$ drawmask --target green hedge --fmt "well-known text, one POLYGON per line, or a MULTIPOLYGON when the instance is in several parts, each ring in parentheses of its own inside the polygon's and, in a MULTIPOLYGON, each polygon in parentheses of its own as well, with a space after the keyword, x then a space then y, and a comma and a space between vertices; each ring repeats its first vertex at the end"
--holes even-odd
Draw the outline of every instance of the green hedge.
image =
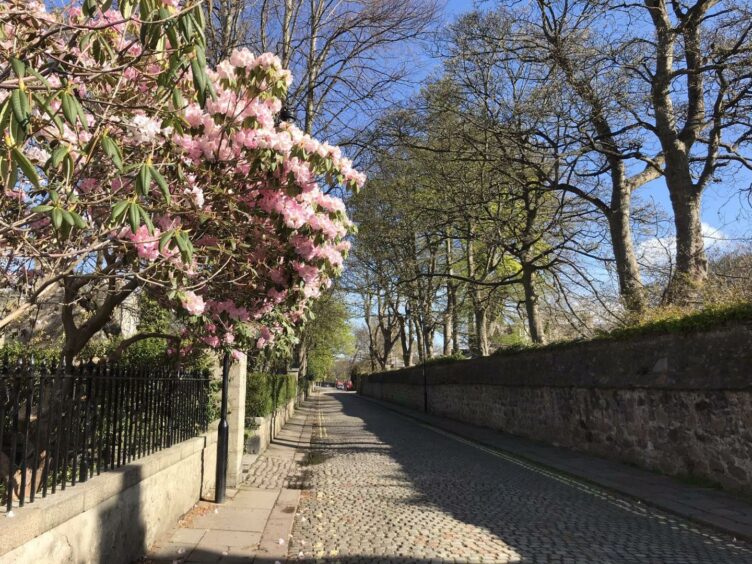
POLYGON ((294 374, 276 375, 259 372, 248 373, 247 380, 246 403, 246 417, 263 417, 269 415, 276 409, 284 405, 297 395, 297 379, 294 374))

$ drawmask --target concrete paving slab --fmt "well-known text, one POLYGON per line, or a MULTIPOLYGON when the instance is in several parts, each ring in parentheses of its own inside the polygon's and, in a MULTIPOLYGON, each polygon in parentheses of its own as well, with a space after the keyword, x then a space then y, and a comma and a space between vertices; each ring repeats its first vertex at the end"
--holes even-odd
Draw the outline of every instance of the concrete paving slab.
MULTIPOLYGON (((243 485, 228 491, 226 503, 219 505, 203 504, 202 509, 152 548, 147 561, 172 562, 176 560, 187 563, 212 562, 237 562, 249 563, 255 560, 260 564, 286 561, 290 534, 300 493, 298 490, 283 488, 289 477, 300 475, 300 464, 310 443, 312 424, 308 421, 313 410, 304 406, 290 419, 268 450, 252 460, 247 457, 249 484, 255 483, 251 478, 260 478, 261 486, 243 485), (157 555, 163 555, 164 559, 156 560, 157 555)), ((213 499, 213 491, 208 497, 213 499)))
POLYGON ((250 488, 248 489, 242 489, 233 500, 233 507, 263 509, 272 509, 277 499, 279 491, 275 490, 267 490, 259 488, 250 488))
POLYGON ((172 562, 176 560, 185 559, 193 550, 196 546, 197 543, 186 543, 170 542, 156 549, 154 549, 150 555, 150 560, 156 562, 172 562))
POLYGON ((206 532, 207 528, 200 528, 185 528, 177 529, 172 535, 170 539, 170 543, 186 544, 197 545, 206 532))
POLYGON ((245 507, 231 507, 222 507, 218 513, 211 513, 197 517, 192 521, 191 528, 201 529, 231 531, 262 532, 272 509, 260 509, 245 507))

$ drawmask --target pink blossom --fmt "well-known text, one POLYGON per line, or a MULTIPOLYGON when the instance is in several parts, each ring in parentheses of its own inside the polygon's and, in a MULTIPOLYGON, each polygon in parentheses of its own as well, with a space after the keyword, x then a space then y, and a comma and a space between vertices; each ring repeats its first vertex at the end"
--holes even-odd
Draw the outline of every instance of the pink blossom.
POLYGON ((191 291, 185 292, 181 301, 185 310, 192 315, 202 315, 205 309, 205 304, 203 298, 191 291))
POLYGON ((202 341, 212 348, 217 348, 220 344, 220 340, 218 336, 213 335, 211 336, 206 336, 202 338, 202 341))

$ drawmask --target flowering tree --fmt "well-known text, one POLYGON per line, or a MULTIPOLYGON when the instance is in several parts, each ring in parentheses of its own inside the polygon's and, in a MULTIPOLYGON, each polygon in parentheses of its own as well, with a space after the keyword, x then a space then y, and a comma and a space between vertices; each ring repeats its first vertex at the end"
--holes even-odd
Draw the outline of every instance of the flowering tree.
POLYGON ((70 360, 110 318, 114 309, 133 291, 147 291, 164 305, 177 306, 185 320, 183 351, 194 342, 213 346, 264 346, 292 332, 293 326, 304 319, 309 302, 340 268, 349 244, 343 239, 351 228, 341 201, 323 194, 319 182, 357 188, 365 180, 335 148, 318 142, 276 118, 291 78, 274 55, 236 51, 213 72, 205 67, 201 9, 167 0, 120 1, 120 12, 102 12, 93 0, 59 14, 48 14, 41 4, 15 0, 0 6, 0 62, 0 89, 0 125, 4 139, 0 154, 3 191, 0 197, 0 287, 13 289, 23 297, 18 308, 0 320, 0 329, 29 309, 56 284, 65 290, 60 316, 66 334, 64 353, 70 360))

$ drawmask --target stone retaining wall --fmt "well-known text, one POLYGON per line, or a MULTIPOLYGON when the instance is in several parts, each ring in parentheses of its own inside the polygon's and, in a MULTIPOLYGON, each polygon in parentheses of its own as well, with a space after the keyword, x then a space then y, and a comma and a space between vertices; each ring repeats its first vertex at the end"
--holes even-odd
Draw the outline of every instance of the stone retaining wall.
POLYGON ((752 494, 752 327, 744 324, 700 333, 647 336, 624 341, 594 341, 565 347, 414 368, 366 376, 359 380, 359 393, 473 424, 630 463, 659 472, 711 482, 732 490, 752 494))
MULTIPOLYGON (((216 430, 143 458, 114 471, 104 473, 89 480, 14 511, 15 517, 0 516, 0 562, 21 564, 54 562, 128 564, 141 557, 157 538, 171 529, 214 484, 216 461, 216 430)), ((210 428, 217 429, 215 422, 210 428)))
POLYGON ((291 400, 285 405, 280 407, 273 413, 264 417, 252 417, 253 425, 249 430, 248 436, 245 441, 245 452, 252 454, 259 454, 265 451, 268 447, 271 441, 281 430, 288 420, 294 413, 296 407, 306 398, 302 393, 296 398, 291 400))

